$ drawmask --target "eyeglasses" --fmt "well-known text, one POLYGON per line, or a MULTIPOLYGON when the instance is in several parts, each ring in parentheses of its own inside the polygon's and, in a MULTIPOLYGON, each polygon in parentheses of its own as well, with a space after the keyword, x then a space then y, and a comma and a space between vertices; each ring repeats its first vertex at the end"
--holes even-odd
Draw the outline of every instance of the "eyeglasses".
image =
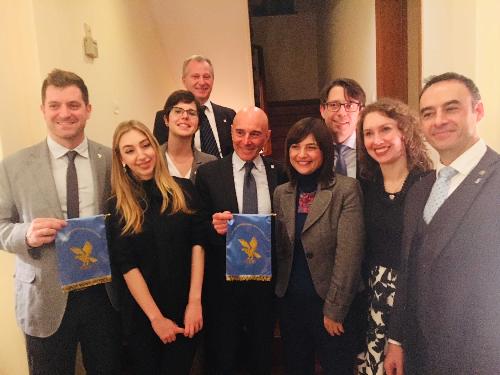
POLYGON ((356 112, 361 106, 361 104, 357 102, 347 102, 343 103, 336 101, 332 101, 334 102, 325 102, 323 105, 331 112, 338 112, 343 105, 344 107, 346 112, 356 112))
POLYGON ((196 110, 190 109, 182 109, 184 108, 173 106, 171 112, 178 116, 183 116, 186 112, 188 116, 192 117, 196 117, 198 116, 198 112, 196 110))

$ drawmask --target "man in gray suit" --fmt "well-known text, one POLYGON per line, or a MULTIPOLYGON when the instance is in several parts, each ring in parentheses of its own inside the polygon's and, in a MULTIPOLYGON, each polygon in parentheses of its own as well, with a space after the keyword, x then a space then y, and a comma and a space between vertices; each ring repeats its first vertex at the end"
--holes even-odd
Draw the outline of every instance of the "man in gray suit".
POLYGON ((405 374, 432 375, 459 374, 498 374, 500 370, 500 219, 500 157, 478 135, 478 123, 485 114, 479 91, 472 80, 456 73, 445 73, 431 78, 425 85, 420 96, 420 115, 421 127, 427 140, 439 153, 440 160, 434 173, 429 174, 413 185, 406 198, 401 271, 397 281, 394 307, 389 330, 390 344, 384 368, 389 375, 403 375, 403 356, 405 374))
POLYGON ((47 125, 48 137, 40 143, 22 150, 0 162, 0 247, 16 255, 15 285, 16 291, 16 314, 18 323, 25 334, 30 374, 74 374, 77 342, 81 345, 84 365, 88 374, 114 374, 119 372, 119 357, 120 345, 118 316, 110 301, 107 291, 112 292, 108 284, 89 287, 81 291, 63 292, 60 285, 54 241, 57 231, 66 225, 64 218, 95 215, 103 212, 104 204, 110 193, 110 175, 111 153, 109 148, 86 139, 84 130, 91 113, 87 87, 81 78, 73 73, 55 69, 43 81, 41 110, 47 125), (68 196, 73 196, 77 192, 76 199, 70 200, 68 196))

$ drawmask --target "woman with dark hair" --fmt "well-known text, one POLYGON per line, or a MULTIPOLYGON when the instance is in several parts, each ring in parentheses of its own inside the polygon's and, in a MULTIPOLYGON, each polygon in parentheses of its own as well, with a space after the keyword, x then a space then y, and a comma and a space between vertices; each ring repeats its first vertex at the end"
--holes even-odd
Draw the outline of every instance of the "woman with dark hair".
POLYGON ((391 99, 382 99, 367 106, 359 117, 357 130, 358 134, 361 182, 364 194, 364 211, 366 231, 366 254, 365 263, 367 274, 365 278, 369 288, 369 304, 367 342, 367 351, 359 355, 358 374, 383 375, 384 350, 386 345, 386 333, 395 294, 395 283, 400 262, 404 202, 407 191, 424 173, 431 169, 431 162, 427 154, 423 139, 418 129, 418 121, 411 113, 407 105, 399 101, 391 99))
POLYGON ((184 90, 179 90, 172 93, 167 99, 164 108, 164 118, 165 124, 168 128, 168 135, 167 142, 160 147, 166 157, 168 170, 172 176, 184 178, 189 178, 194 183, 197 168, 208 161, 217 160, 215 156, 199 151, 193 147, 193 141, 194 135, 199 127, 199 115, 202 111, 200 105, 191 92, 184 90))
POLYGON ((314 374, 316 354, 325 374, 352 374, 354 362, 352 358, 343 358, 344 347, 351 344, 348 338, 350 329, 344 322, 351 303, 361 284, 360 271, 363 254, 363 241, 364 233, 361 192, 358 182, 354 179, 335 174, 333 167, 334 157, 332 134, 321 120, 313 118, 305 118, 294 124, 289 131, 285 143, 285 159, 290 182, 280 186, 275 190, 273 202, 276 214, 276 246, 277 262, 276 293, 280 300, 280 324, 284 347, 287 374, 314 374))
POLYGON ((109 211, 111 215, 109 222, 111 257, 113 267, 122 274, 127 287, 121 291, 121 312, 134 374, 189 374, 195 347, 193 338, 203 326, 201 296, 204 267, 204 251, 202 247, 205 224, 196 212, 196 191, 189 180, 170 177, 156 140, 145 125, 133 120, 120 123, 114 132, 111 179, 113 196, 110 201, 109 211))

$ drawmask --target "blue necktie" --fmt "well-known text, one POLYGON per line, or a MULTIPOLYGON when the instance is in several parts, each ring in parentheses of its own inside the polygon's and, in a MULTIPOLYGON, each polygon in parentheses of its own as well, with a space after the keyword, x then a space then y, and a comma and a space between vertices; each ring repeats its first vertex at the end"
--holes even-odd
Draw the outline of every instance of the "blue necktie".
POLYGON ((335 171, 339 174, 347 176, 347 167, 345 157, 345 153, 350 149, 349 146, 342 144, 336 144, 335 147, 337 159, 336 160, 335 167, 335 171))
POLYGON ((451 167, 447 166, 440 170, 438 174, 438 177, 433 186, 430 194, 424 209, 423 216, 425 222, 428 223, 431 221, 434 215, 447 198, 451 180, 458 172, 458 171, 451 167))

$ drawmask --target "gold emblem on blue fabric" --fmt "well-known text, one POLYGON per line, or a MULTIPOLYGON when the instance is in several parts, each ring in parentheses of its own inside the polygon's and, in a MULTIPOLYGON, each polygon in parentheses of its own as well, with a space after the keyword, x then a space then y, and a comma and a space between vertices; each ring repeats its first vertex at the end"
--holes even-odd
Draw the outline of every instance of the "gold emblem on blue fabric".
POLYGON ((247 254, 247 257, 246 262, 249 264, 253 264, 255 263, 257 259, 261 258, 261 256, 257 251, 258 242, 256 238, 254 237, 253 236, 249 243, 247 241, 243 239, 239 239, 240 242, 242 246, 241 250, 247 254))
POLYGON ((228 224, 228 231, 226 237, 226 280, 231 281, 244 281, 249 280, 270 281, 272 276, 271 267, 271 215, 245 214, 233 214, 233 218, 228 224))
POLYGON ((83 263, 82 264, 79 268, 85 270, 90 268, 91 264, 91 263, 95 263, 99 260, 96 260, 98 259, 91 256, 93 247, 91 243, 88 241, 86 241, 82 248, 74 247, 70 247, 70 249, 75 255, 75 259, 79 260, 83 263))
POLYGON ((77 290, 94 285, 111 281, 111 273, 107 242, 104 214, 90 217, 70 219, 67 220, 67 225, 57 233, 55 244, 58 261, 59 276, 62 288, 65 291, 77 290))

